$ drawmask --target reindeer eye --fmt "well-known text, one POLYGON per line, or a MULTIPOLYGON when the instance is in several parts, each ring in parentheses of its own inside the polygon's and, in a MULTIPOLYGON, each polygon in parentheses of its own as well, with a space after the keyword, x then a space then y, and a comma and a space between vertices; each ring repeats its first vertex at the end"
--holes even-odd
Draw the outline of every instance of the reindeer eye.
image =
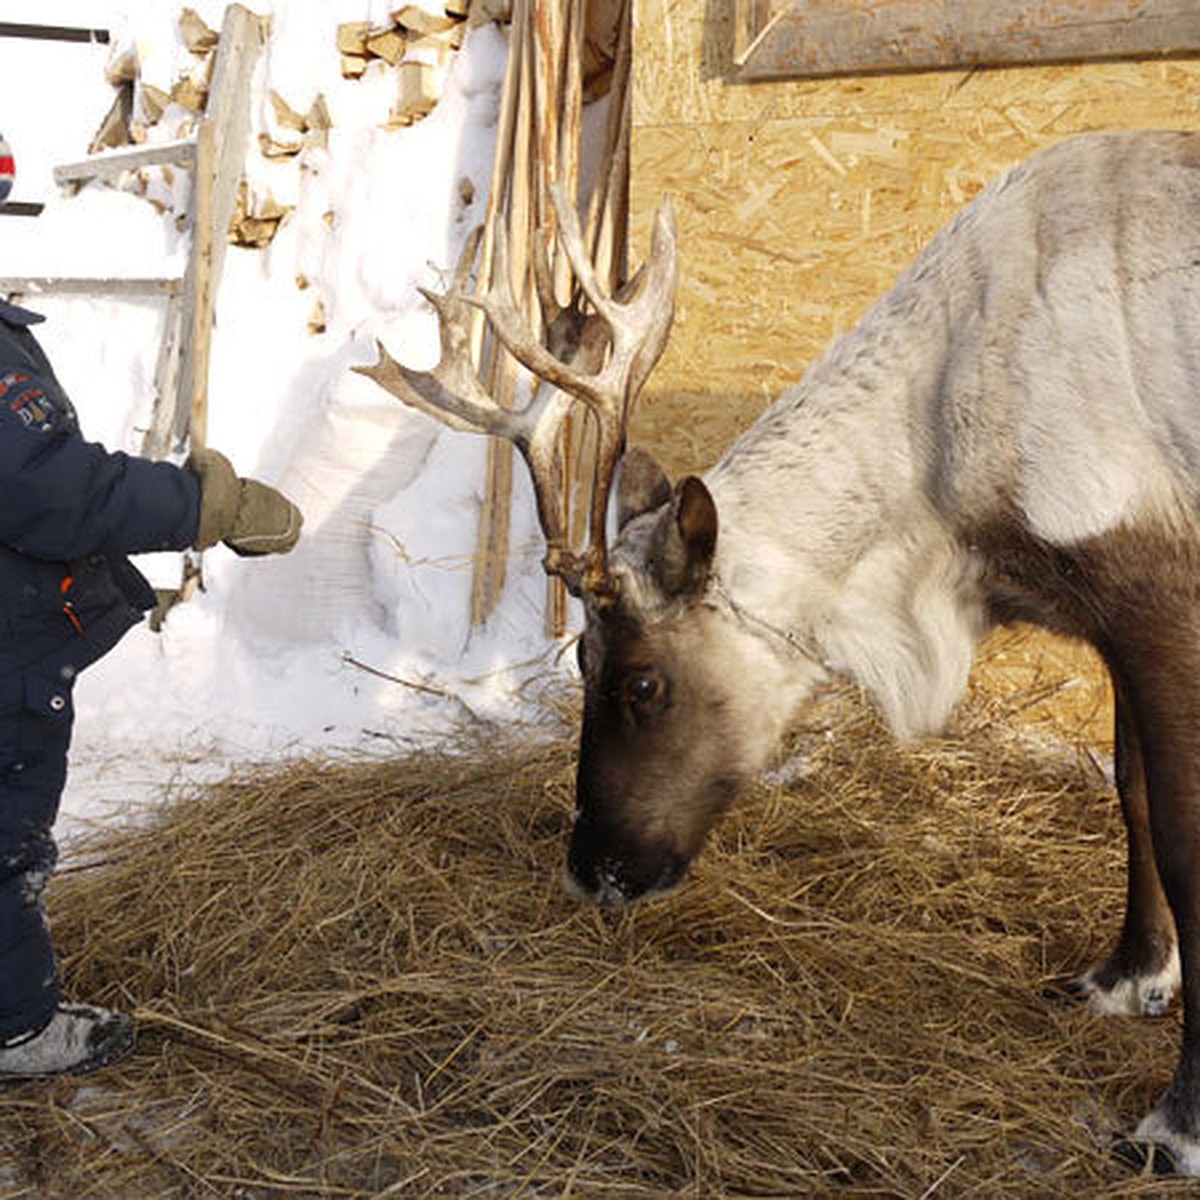
POLYGON ((630 704, 636 708, 644 708, 658 700, 661 696, 663 691, 663 683, 660 677, 650 674, 642 674, 631 677, 626 684, 626 695, 630 704))

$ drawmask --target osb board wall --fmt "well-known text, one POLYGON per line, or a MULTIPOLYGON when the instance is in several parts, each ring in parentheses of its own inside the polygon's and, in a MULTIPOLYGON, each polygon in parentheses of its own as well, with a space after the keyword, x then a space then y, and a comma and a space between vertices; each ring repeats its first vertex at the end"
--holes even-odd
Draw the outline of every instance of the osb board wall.
POLYGON ((799 82, 736 83, 732 64, 733 0, 635 0, 632 166, 632 235, 635 256, 645 252, 653 212, 664 193, 672 195, 680 227, 681 273, 677 321, 667 353, 644 394, 634 433, 677 469, 706 466, 781 388, 798 377, 835 334, 848 330, 941 225, 992 177, 1035 150, 1074 132, 1097 128, 1200 127, 1200 60, 939 72, 799 82))

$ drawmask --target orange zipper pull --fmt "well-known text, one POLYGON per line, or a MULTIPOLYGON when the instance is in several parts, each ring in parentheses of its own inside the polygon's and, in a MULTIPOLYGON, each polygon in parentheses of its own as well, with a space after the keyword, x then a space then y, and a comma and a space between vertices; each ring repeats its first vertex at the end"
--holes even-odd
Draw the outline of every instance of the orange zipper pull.
POLYGON ((73 576, 68 574, 60 581, 60 592, 64 597, 63 612, 78 635, 83 636, 84 632, 83 625, 71 601, 65 598, 74 584, 73 576))

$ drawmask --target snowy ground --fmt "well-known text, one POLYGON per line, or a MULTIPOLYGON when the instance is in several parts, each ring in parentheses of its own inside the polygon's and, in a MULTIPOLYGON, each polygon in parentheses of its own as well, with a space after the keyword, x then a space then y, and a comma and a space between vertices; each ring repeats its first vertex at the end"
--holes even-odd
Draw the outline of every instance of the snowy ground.
MULTIPOLYGON (((287 558, 246 562, 220 548, 204 556, 205 593, 172 613, 161 635, 143 626, 79 681, 75 743, 60 833, 118 808, 154 803, 168 783, 219 775, 235 764, 313 749, 387 746, 427 741, 470 711, 487 719, 535 718, 538 686, 568 674, 542 629, 541 547, 524 478, 517 480, 510 582, 501 610, 484 631, 468 627, 469 585, 485 449, 482 439, 440 431, 350 370, 373 360, 376 337, 412 366, 436 359, 436 326, 415 285, 435 285, 486 202, 506 42, 494 24, 474 30, 450 67, 443 99, 431 117, 407 129, 385 129, 396 80, 381 62, 359 81, 342 80, 334 38, 339 21, 385 19, 392 5, 378 0, 271 0, 252 7, 272 16, 272 34, 254 75, 250 184, 294 209, 267 250, 229 249, 219 296, 211 367, 209 444, 229 455, 239 470, 282 486, 307 514, 303 543, 287 558), (328 147, 270 163, 257 152, 257 131, 272 131, 271 88, 301 113, 322 93, 334 120, 328 147), (325 310, 325 332, 308 332, 318 299, 325 310)), ((128 193, 93 184, 69 198, 52 185, 51 166, 80 158, 114 95, 103 74, 110 47, 0 40, 0 126, 18 161, 13 199, 45 201, 42 217, 0 217, 0 274, 181 275, 186 247, 171 215, 128 193)), ((164 313, 162 300, 24 298, 50 319, 38 332, 78 409, 86 434, 113 449, 138 450, 152 400, 153 373, 164 313)), ((177 37, 178 6, 157 0, 9 0, 7 19, 109 28, 116 46, 136 43, 144 75, 166 89, 191 59, 177 37)), ((159 555, 141 564, 160 587, 178 584, 179 558, 159 555)), ((224 4, 192 0, 209 26, 219 30, 224 4)), ((170 113, 154 134, 169 136, 170 113)))

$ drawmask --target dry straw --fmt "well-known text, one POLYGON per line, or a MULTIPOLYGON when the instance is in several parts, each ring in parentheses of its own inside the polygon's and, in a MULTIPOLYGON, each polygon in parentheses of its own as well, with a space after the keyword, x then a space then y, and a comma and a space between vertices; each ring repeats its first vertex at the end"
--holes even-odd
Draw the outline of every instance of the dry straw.
POLYGON ((386 761, 303 761, 251 772, 170 802, 148 827, 98 835, 55 881, 51 908, 71 993, 136 1009, 142 1033, 133 1058, 93 1078, 0 1092, 0 1197, 555 1196, 1162 1196, 1172 1185, 1132 1177, 1106 1153, 1106 1142, 1152 1103, 1172 1067, 1178 1021, 1103 1020, 1043 990, 1102 953, 1120 918, 1123 849, 1115 803, 1094 759, 1014 723, 993 699, 975 696, 951 738, 898 750, 853 696, 838 692, 821 703, 795 745, 790 781, 762 781, 721 828, 675 896, 623 912, 584 908, 566 895, 559 878, 572 801, 572 738, 468 745, 386 761))

